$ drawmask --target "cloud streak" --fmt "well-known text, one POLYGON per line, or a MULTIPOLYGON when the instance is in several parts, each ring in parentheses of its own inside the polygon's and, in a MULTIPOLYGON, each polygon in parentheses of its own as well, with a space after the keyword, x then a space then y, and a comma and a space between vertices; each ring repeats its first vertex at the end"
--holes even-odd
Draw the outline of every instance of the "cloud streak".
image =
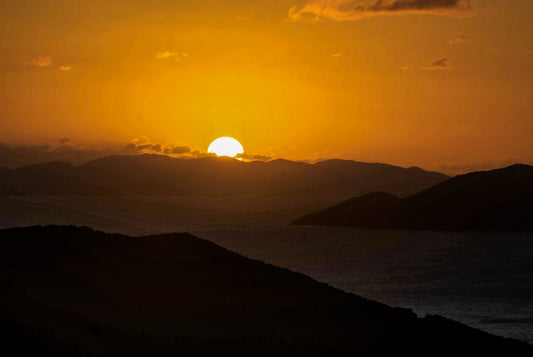
POLYGON ((272 156, 253 154, 251 155, 243 153, 244 154, 238 154, 237 153, 236 158, 241 159, 248 161, 268 161, 272 159, 272 156))
POLYGON ((312 21, 310 22, 325 20, 345 21, 356 20, 363 18, 375 16, 384 16, 414 14, 431 14, 457 16, 463 15, 471 10, 469 0, 377 0, 371 5, 361 4, 359 0, 310 0, 302 6, 293 6, 289 11, 289 18, 293 21, 312 21))
MULTIPOLYGON (((116 145, 106 148, 84 147, 71 138, 61 138, 54 144, 32 145, 8 145, 0 142, 0 168, 16 168, 33 164, 56 161, 61 161, 70 163, 74 165, 79 165, 95 159, 111 155, 133 155, 150 154, 165 155, 176 158, 189 159, 194 159, 210 157, 215 157, 218 155, 212 153, 208 153, 198 150, 194 150, 190 147, 178 142, 172 143, 164 143, 152 142, 146 135, 132 140, 125 145, 116 145)), ((247 161, 268 161, 272 159, 270 156, 255 154, 241 154, 236 157, 247 161)))
POLYGON ((184 52, 178 53, 180 52, 170 51, 160 51, 155 54, 155 59, 160 60, 173 59, 177 61, 183 58, 188 57, 188 54, 184 52))
POLYGON ((52 65, 52 58, 49 56, 38 56, 25 63, 27 65, 41 67, 48 67, 52 65))
POLYGON ((449 64, 449 59, 443 57, 433 60, 428 66, 422 67, 422 69, 427 70, 446 70, 451 69, 450 65, 449 64))
POLYGON ((464 34, 460 34, 460 35, 455 36, 448 41, 449 43, 449 45, 454 45, 460 43, 469 41, 469 37, 464 34))

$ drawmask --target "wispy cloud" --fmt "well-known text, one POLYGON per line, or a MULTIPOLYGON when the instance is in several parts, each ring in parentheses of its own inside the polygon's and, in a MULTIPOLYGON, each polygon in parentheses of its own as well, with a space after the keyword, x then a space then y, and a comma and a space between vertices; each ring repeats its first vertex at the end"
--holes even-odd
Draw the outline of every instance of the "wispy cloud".
POLYGON ((69 71, 73 68, 71 67, 73 66, 67 65, 63 66, 59 66, 59 70, 64 71, 69 71))
POLYGON ((244 154, 238 154, 237 153, 236 158, 241 159, 248 161, 268 161, 272 159, 272 157, 271 156, 255 154, 248 154, 242 153, 244 154))
MULTIPOLYGON (((39 145, 8 145, 0 142, 0 167, 14 168, 39 163, 55 161, 62 161, 77 165, 82 164, 91 160, 111 155, 131 155, 150 154, 165 155, 176 158, 189 159, 194 159, 210 157, 216 157, 216 154, 198 150, 194 150, 180 142, 152 142, 147 136, 142 136, 131 140, 128 144, 114 144, 108 147, 88 147, 69 137, 59 138, 55 143, 39 145)), ((256 154, 241 154, 236 157, 248 161, 267 161, 271 159, 271 156, 256 154)))
POLYGON ((74 164, 81 164, 96 158, 118 153, 118 150, 109 148, 86 148, 88 147, 70 145, 66 138, 59 141, 60 145, 48 145, 50 144, 28 146, 24 145, 12 146, 0 143, 0 166, 14 168, 32 164, 55 161, 62 161, 74 164))
POLYGON ((51 66, 52 62, 52 58, 49 56, 38 56, 28 61, 24 64, 40 67, 47 67, 51 66))
POLYGON ((155 58, 158 60, 170 59, 179 60, 181 59, 189 56, 188 53, 184 52, 166 51, 160 51, 155 54, 155 58))
POLYGON ((179 155, 184 154, 192 152, 191 151, 190 147, 181 145, 177 145, 175 146, 167 146, 164 151, 165 154, 170 154, 179 155))
POLYGON ((416 14, 428 14, 449 15, 454 16, 463 15, 471 9, 469 0, 377 0, 372 4, 363 4, 356 0, 310 0, 302 6, 293 6, 289 11, 289 19, 296 21, 318 21, 327 19, 341 21, 357 20, 362 18, 374 16, 416 14))
POLYGON ((455 36, 448 40, 449 44, 450 45, 454 45, 459 43, 466 42, 470 40, 468 36, 464 34, 460 34, 456 36, 455 36))
POLYGON ((449 61, 447 58, 442 57, 434 60, 428 65, 421 68, 427 70, 447 70, 451 68, 449 61))
POLYGON ((124 153, 131 154, 148 153, 152 153, 165 154, 171 156, 181 156, 185 155, 191 157, 195 157, 195 156, 190 147, 179 143, 155 143, 151 142, 149 138, 145 136, 134 139, 132 139, 131 143, 127 144, 123 151, 124 153))

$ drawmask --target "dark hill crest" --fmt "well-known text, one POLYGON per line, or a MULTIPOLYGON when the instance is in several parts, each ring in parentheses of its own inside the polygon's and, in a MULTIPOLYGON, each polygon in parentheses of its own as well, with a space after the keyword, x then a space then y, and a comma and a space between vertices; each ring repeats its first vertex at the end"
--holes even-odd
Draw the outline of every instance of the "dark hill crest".
POLYGON ((450 230, 493 230, 510 231, 533 230, 533 167, 526 165, 515 165, 501 169, 477 172, 456 176, 418 193, 402 198, 387 198, 381 194, 359 196, 317 213, 305 216, 295 221, 294 224, 351 226, 365 228, 450 230), (381 197, 382 199, 371 200, 372 197, 381 197))
POLYGON ((434 355, 471 354, 531 355, 532 347, 524 343, 494 336, 446 319, 434 316, 419 318, 409 310, 394 308, 344 292, 300 274, 250 259, 188 234, 169 234, 141 237, 102 233, 85 227, 63 226, 32 227, 0 230, 0 272, 3 290, 0 296, 0 327, 4 341, 0 348, 7 356, 13 351, 20 355, 56 355, 131 356, 221 353, 236 355, 292 355, 300 353, 313 356, 346 353, 369 355, 382 355, 392 352, 425 357, 430 349, 434 355))

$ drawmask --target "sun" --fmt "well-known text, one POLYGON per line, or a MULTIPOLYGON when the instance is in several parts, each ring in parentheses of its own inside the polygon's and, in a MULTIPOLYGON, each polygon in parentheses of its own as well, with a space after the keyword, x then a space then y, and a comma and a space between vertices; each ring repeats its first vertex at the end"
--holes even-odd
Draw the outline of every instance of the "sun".
POLYGON ((215 140, 210 144, 208 149, 208 153, 213 153, 219 156, 223 156, 234 157, 239 154, 243 154, 244 152, 243 146, 236 139, 229 137, 220 137, 215 140))

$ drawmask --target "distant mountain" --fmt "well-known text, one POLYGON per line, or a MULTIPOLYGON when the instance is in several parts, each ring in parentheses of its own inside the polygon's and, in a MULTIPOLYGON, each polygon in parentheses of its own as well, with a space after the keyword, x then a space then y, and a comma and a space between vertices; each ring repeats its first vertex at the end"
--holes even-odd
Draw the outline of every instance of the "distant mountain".
POLYGON ((525 165, 514 165, 506 168, 457 176, 411 196, 400 198, 388 193, 376 192, 354 198, 317 213, 311 214, 296 220, 293 224, 347 226, 367 228, 417 229, 440 230, 490 230, 513 231, 533 229, 533 167, 525 165))
POLYGON ((76 356, 158 356, 187 354, 204 355, 208 353, 240 355, 328 355, 346 353, 357 355, 381 355, 388 353, 414 356, 441 355, 532 355, 533 347, 527 344, 491 335, 437 316, 427 316, 421 320, 408 310, 389 307, 339 290, 300 274, 248 259, 209 242, 186 234, 170 234, 135 238, 116 234, 109 234, 71 226, 33 227, 0 230, 0 270, 2 289, 0 296, 0 332, 3 340, 0 350, 2 355, 76 356))
POLYGON ((354 195, 377 190, 383 190, 402 196, 416 192, 449 178, 445 175, 414 168, 407 169, 384 164, 337 160, 330 160, 312 164, 282 160, 275 160, 267 162, 243 162, 228 158, 177 159, 162 155, 152 155, 146 154, 135 156, 111 156, 91 161, 81 166, 73 166, 67 163, 55 162, 28 166, 13 170, 3 169, 0 178, 0 194, 52 195, 69 194, 162 194, 221 195, 244 194, 293 195, 332 195, 342 197, 347 194, 354 195))

